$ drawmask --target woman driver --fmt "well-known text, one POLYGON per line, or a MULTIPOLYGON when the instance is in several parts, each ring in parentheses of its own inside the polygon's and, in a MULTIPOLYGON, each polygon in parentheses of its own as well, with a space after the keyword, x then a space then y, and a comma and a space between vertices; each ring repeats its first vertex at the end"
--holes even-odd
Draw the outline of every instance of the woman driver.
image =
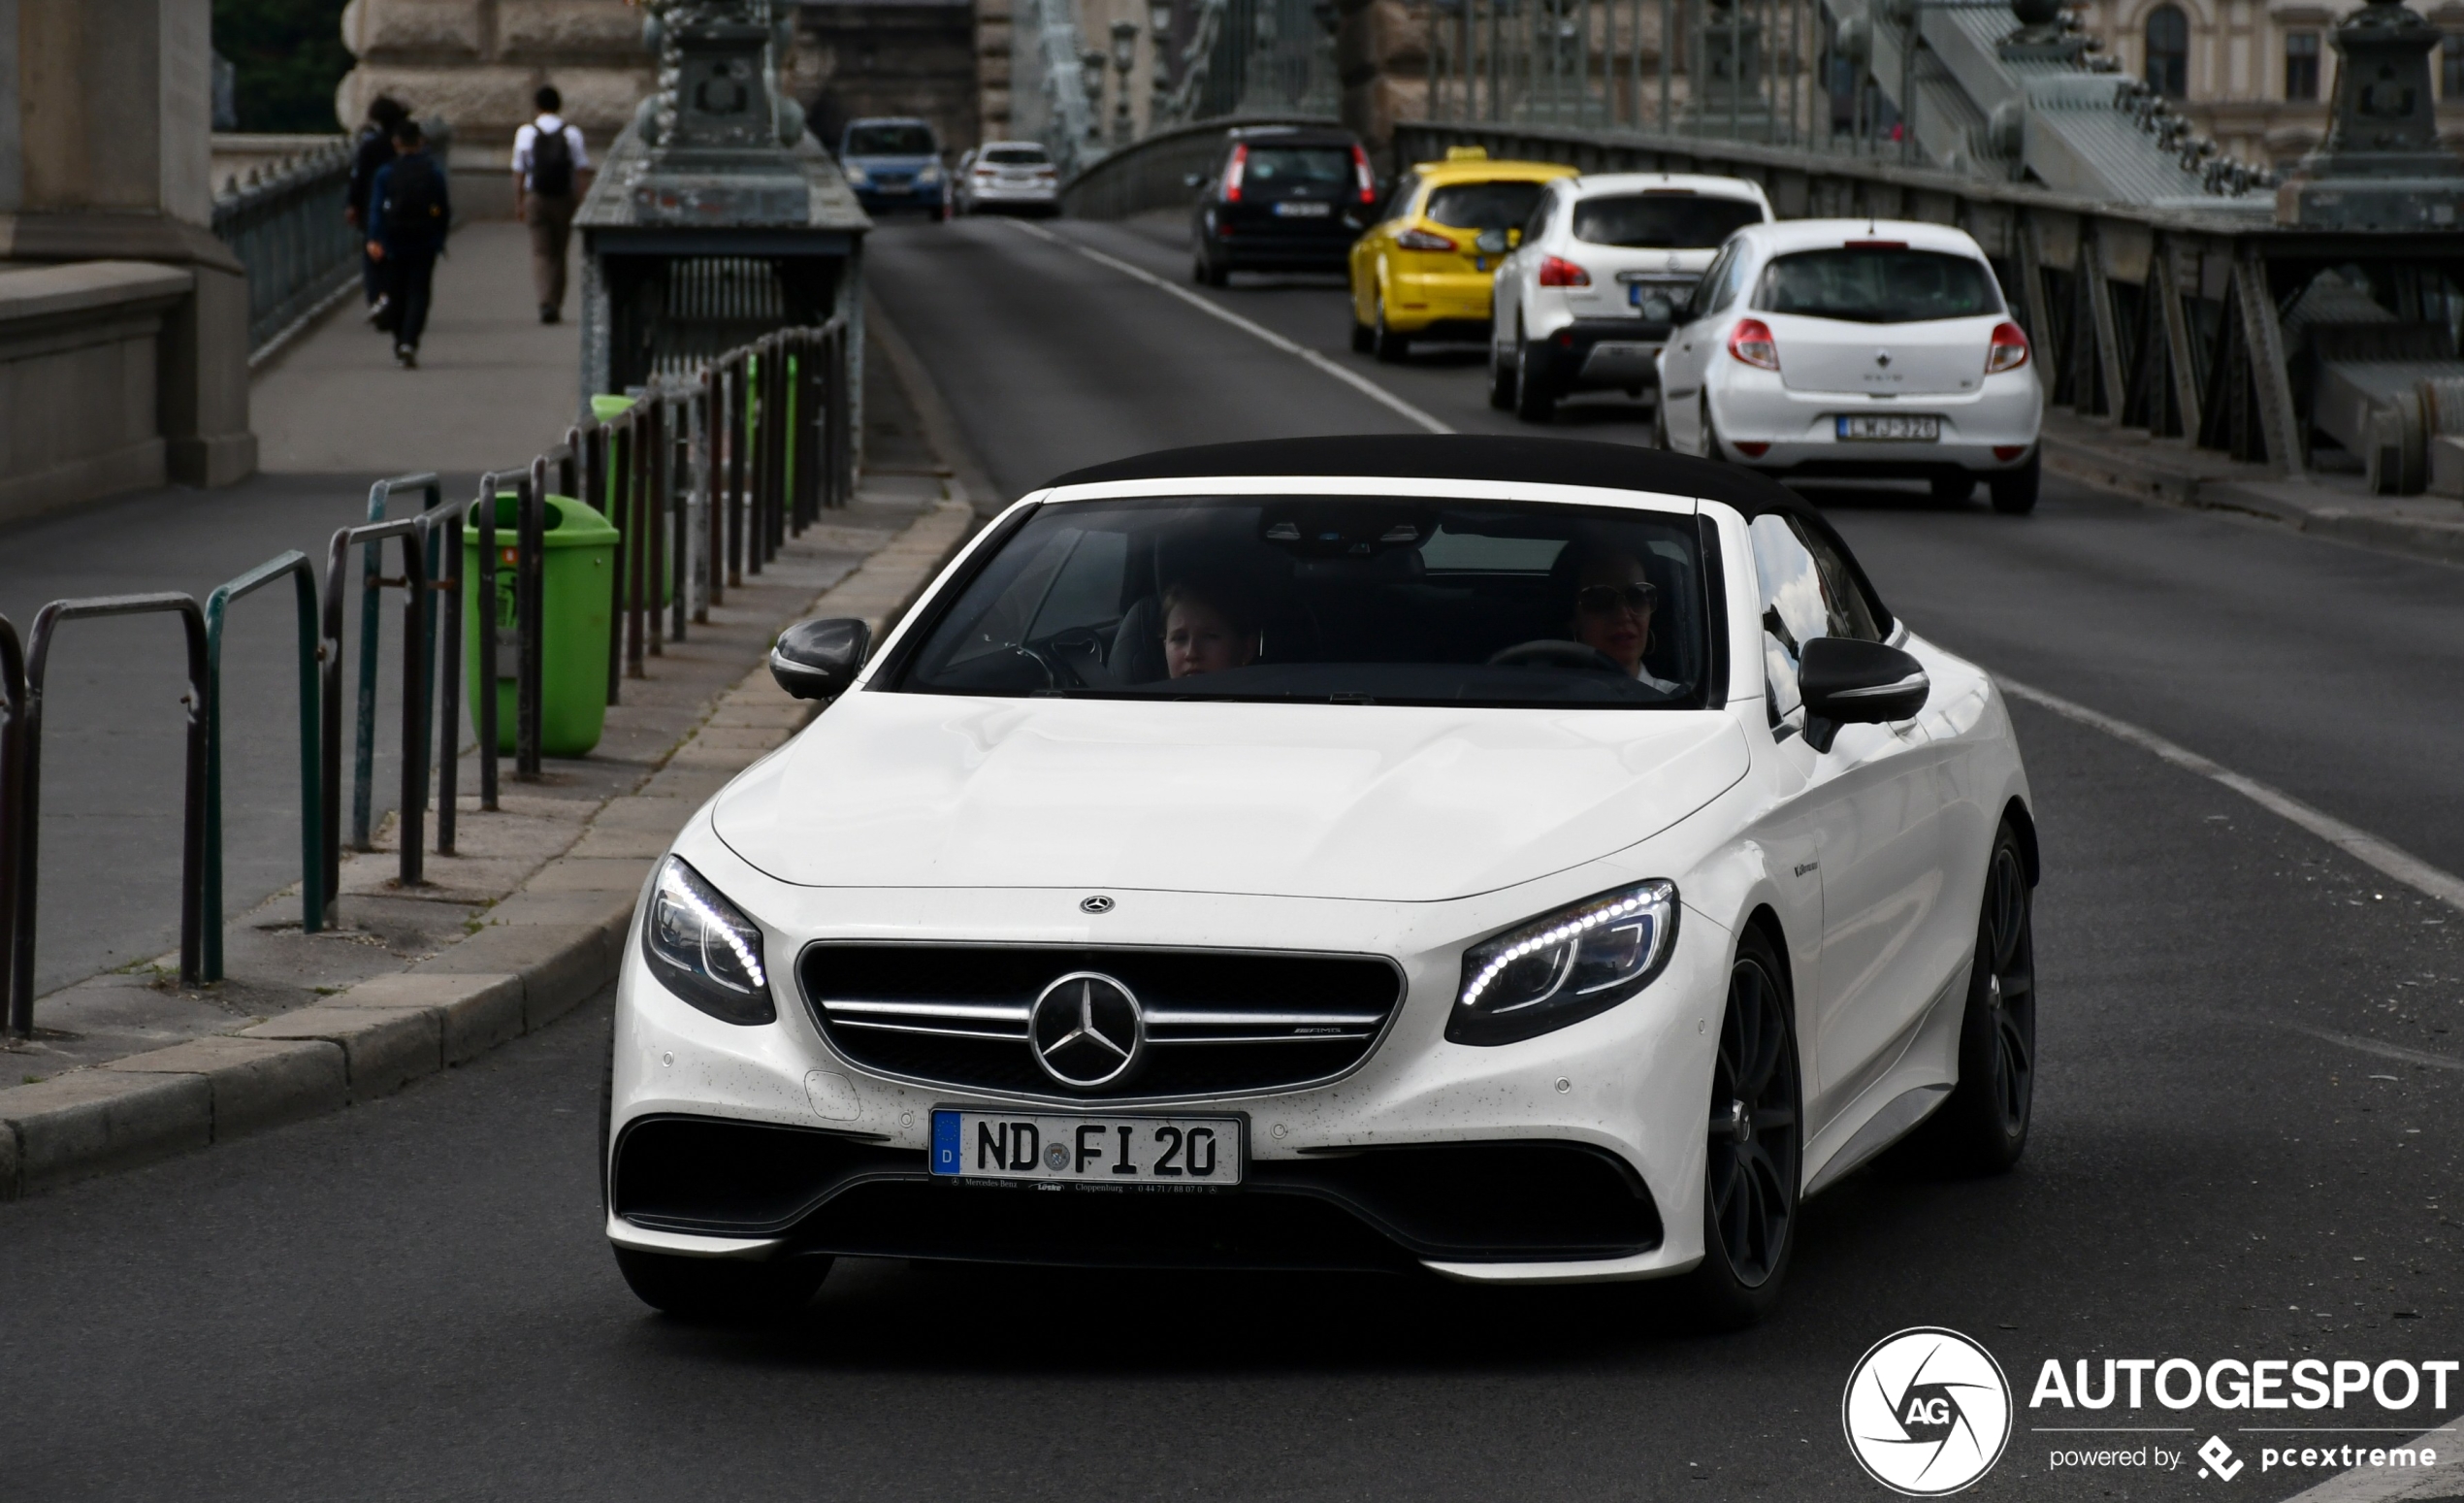
POLYGON ((1261 642, 1261 632, 1231 588, 1216 582, 1183 579, 1169 586, 1162 594, 1163 640, 1168 676, 1174 679, 1248 666, 1257 655, 1261 642))
POLYGON ((1657 593, 1640 562, 1632 554, 1611 548, 1594 548, 1581 554, 1574 575, 1572 638, 1602 653, 1629 676, 1661 692, 1674 694, 1682 687, 1652 675, 1643 666, 1642 659, 1649 644, 1657 593))

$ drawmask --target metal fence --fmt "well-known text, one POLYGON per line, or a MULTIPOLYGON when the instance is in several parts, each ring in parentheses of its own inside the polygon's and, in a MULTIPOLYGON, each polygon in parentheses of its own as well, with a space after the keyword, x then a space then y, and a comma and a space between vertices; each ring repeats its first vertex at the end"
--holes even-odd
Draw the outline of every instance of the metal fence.
POLYGON ((174 613, 184 627, 186 775, 181 825, 180 985, 209 986, 221 977, 221 626, 232 603, 288 577, 297 596, 303 931, 333 925, 346 822, 354 848, 371 849, 365 800, 373 766, 380 591, 401 589, 399 887, 426 886, 427 810, 436 808, 435 852, 454 854, 462 672, 470 671, 483 812, 499 805, 498 682, 515 680, 515 779, 542 776, 545 497, 562 494, 600 511, 619 532, 603 689, 608 703, 732 590, 762 573, 789 539, 854 498, 857 359, 846 320, 776 330, 643 390, 621 413, 570 430, 563 443, 521 468, 485 475, 471 503, 445 505, 432 474, 377 482, 366 523, 337 531, 326 545, 321 586, 307 555, 288 550, 215 589, 204 605, 180 593, 51 602, 41 609, 22 647, 14 624, 0 616, 0 1027, 21 1040, 34 1029, 44 676, 58 625, 83 616, 174 613), (354 573, 363 597, 357 718, 346 733, 343 631, 354 573), (465 664, 461 637, 466 588, 479 599, 477 669, 465 664), (341 795, 344 740, 354 740, 355 819, 346 815, 341 795), (502 563, 512 572, 510 621, 499 621, 496 572, 502 563), (411 515, 385 517, 387 498, 418 491, 427 504, 411 515), (464 529, 477 532, 476 576, 463 578, 464 529), (515 504, 510 544, 499 533, 498 497, 515 504), (401 569, 388 575, 373 556, 391 548, 401 569), (509 632, 511 673, 497 650, 501 629, 509 632))

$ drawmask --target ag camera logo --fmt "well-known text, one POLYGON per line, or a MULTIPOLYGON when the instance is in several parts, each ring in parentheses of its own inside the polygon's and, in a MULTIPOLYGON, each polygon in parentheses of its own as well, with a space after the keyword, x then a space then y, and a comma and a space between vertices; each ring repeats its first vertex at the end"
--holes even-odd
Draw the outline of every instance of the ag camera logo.
POLYGON ((2007 1378, 1993 1355, 1960 1332, 1938 1327, 1914 1327, 1888 1336, 1868 1350, 1854 1367, 1842 1401, 1843 1427, 1850 1450, 1868 1474, 1885 1487, 1909 1496, 1941 1496, 1961 1490, 1985 1476, 2001 1457, 2014 1427, 2013 1398, 2007 1378))

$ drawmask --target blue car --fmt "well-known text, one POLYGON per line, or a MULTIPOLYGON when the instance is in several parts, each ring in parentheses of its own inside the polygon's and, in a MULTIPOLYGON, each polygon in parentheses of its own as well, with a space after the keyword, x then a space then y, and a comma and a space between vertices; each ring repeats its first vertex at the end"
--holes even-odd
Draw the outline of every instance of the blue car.
POLYGON ((907 116, 855 119, 846 126, 838 155, 840 163, 862 208, 869 212, 919 208, 939 216, 948 201, 948 186, 937 141, 930 123, 907 116))

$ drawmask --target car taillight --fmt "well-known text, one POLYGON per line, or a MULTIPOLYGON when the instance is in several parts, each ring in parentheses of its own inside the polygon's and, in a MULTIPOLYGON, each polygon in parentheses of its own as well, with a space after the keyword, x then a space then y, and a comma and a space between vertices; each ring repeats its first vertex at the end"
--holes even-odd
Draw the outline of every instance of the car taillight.
POLYGON ((1448 238, 1419 229, 1408 229, 1396 235, 1396 245, 1401 248, 1421 251, 1452 252, 1459 247, 1448 238))
POLYGON ((2026 334, 2014 323, 2005 321, 1995 327, 1991 337, 1986 373, 1990 375, 2018 369, 2027 362, 2029 351, 2026 334))
POLYGON ((1235 147, 1226 168, 1222 190, 1223 199, 1229 203, 1237 203, 1241 201, 1248 147, 1244 144, 1235 147))
POLYGON ((1748 458, 1759 458, 1769 450, 1770 444, 1766 441, 1732 441, 1732 446, 1741 455, 1748 458))
POLYGON ((1992 451, 1996 461, 2006 463, 2017 459, 2026 452, 2027 445, 1993 445, 1992 451))
POLYGON ((1364 205, 1374 205, 1376 197, 1374 174, 1364 148, 1356 145, 1351 149, 1359 193, 1360 202, 1364 205))
POLYGON ((1729 354, 1741 363, 1753 367, 1775 372, 1779 370, 1775 344, 1770 329, 1761 320, 1746 318, 1737 323, 1731 334, 1727 347, 1729 354))
POLYGON ((1586 287, 1591 285, 1591 279, 1585 268, 1552 255, 1543 258, 1539 269, 1538 285, 1553 287, 1586 287))

